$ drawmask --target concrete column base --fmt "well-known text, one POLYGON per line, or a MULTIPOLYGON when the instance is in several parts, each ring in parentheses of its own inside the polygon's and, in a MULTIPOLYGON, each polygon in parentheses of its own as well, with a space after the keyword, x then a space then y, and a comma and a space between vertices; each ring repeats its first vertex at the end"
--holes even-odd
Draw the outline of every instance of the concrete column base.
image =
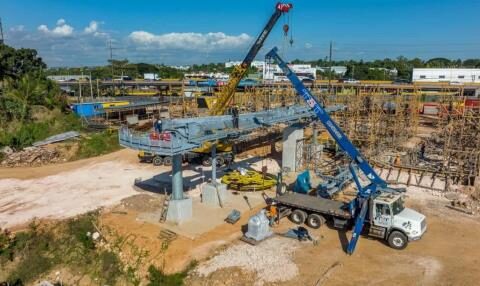
POLYGON ((222 204, 223 206, 227 201, 228 203, 229 194, 227 190, 227 185, 220 183, 207 183, 209 184, 205 184, 202 188, 202 202, 207 205, 215 207, 221 207, 222 204), (220 203, 221 200, 221 204, 220 203))
POLYGON ((283 137, 282 142, 283 140, 282 161, 282 170, 287 173, 292 172, 297 172, 297 160, 302 157, 302 154, 297 154, 297 141, 303 139, 304 133, 303 126, 299 124, 295 124, 284 129, 283 133, 283 137), (296 157, 299 156, 299 158, 296 157))
POLYGON ((192 199, 190 198, 183 198, 185 199, 177 200, 172 200, 169 202, 166 221, 171 222, 178 224, 190 220, 192 217, 192 212, 193 208, 192 199))

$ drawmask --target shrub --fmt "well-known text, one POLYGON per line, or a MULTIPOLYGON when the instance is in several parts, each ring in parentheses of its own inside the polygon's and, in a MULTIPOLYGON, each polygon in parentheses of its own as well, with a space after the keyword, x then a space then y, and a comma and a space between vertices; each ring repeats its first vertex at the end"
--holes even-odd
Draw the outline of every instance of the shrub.
POLYGON ((148 286, 178 286, 183 285, 185 279, 189 271, 195 267, 197 263, 196 261, 192 261, 188 267, 184 271, 168 275, 164 273, 160 270, 151 264, 148 270, 149 275, 148 276, 149 281, 148 286))
POLYGON ((80 145, 77 155, 77 159, 87 158, 101 155, 109 153, 120 149, 120 146, 118 142, 118 138, 116 132, 112 133, 105 130, 104 132, 91 135, 91 137, 83 140, 80 145))

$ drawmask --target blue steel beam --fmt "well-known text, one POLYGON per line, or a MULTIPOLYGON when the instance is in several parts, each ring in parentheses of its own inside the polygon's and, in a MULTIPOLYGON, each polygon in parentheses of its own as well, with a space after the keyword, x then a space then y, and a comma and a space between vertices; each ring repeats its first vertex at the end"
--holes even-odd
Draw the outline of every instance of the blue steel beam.
MULTIPOLYGON (((165 156, 171 156, 185 153, 201 146, 207 142, 212 142, 217 140, 234 139, 240 139, 248 135, 252 132, 258 129, 272 126, 280 123, 291 124, 303 121, 310 121, 315 117, 315 113, 307 106, 294 105, 294 106, 279 108, 258 112, 239 114, 239 128, 234 128, 233 123, 233 117, 229 115, 174 119, 162 119, 162 133, 160 137, 156 136, 152 136, 152 132, 136 132, 126 127, 121 128, 119 132, 119 142, 121 146, 133 149, 146 151, 165 156)), ((335 106, 326 108, 327 112, 333 112, 344 108, 340 106, 335 106)))

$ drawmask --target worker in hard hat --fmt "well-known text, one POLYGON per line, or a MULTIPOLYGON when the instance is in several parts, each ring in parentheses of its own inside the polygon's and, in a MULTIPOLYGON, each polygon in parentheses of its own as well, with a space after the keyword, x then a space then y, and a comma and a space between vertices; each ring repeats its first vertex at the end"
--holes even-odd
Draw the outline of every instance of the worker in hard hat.
POLYGON ((266 213, 268 218, 270 222, 269 225, 272 226, 273 226, 275 222, 279 223, 278 216, 278 209, 275 202, 273 202, 267 207, 267 211, 266 213))
POLYGON ((238 106, 235 106, 231 108, 233 123, 233 128, 239 129, 239 110, 238 106))
POLYGON ((160 118, 156 120, 154 124, 154 128, 155 132, 160 133, 162 132, 162 121, 160 118))

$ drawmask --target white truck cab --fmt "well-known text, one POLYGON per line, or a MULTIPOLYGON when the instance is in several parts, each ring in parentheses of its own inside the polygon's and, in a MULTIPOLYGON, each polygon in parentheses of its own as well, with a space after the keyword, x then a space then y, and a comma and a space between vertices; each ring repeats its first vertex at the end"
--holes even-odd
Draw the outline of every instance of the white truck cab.
POLYGON ((414 210, 404 207, 404 200, 403 195, 398 194, 383 193, 371 200, 370 215, 370 226, 369 235, 385 239, 393 249, 403 249, 407 246, 408 242, 420 239, 426 230, 426 217, 422 214, 414 210))

